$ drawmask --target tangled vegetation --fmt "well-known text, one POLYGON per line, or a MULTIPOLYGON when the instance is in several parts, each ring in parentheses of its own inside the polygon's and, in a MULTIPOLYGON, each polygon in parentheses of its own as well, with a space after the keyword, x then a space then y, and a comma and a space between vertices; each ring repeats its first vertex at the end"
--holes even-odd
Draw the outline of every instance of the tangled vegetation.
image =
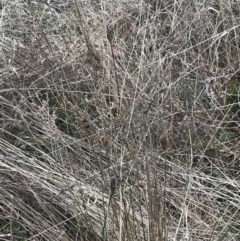
POLYGON ((240 93, 240 6, 238 0, 160 0, 10 0, 1 0, 0 110, 0 240, 53 241, 81 241, 133 240, 186 241, 210 240, 215 241, 240 241, 240 127, 240 93))

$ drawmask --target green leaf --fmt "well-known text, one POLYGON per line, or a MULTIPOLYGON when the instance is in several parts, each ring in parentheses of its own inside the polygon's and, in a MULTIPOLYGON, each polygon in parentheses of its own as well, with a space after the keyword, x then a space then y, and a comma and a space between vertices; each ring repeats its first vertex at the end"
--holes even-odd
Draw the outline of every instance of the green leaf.
POLYGON ((238 136, 235 132, 223 132, 220 136, 219 140, 222 141, 227 141, 232 139, 238 136))

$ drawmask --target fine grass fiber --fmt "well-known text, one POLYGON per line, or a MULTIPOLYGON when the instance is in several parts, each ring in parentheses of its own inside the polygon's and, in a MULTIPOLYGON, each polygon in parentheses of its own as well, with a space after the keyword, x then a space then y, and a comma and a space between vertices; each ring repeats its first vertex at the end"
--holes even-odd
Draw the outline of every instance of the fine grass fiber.
POLYGON ((239 126, 240 108, 240 5, 238 0, 137 0, 119 1, 101 0, 0 0, 1 18, 0 75, 0 240, 29 241, 83 241, 148 241, 240 241, 240 130, 239 126))

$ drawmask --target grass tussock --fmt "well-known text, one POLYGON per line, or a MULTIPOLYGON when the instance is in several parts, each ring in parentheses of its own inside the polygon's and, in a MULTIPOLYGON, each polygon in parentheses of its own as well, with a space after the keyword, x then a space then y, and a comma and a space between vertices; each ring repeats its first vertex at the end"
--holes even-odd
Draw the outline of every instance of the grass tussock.
POLYGON ((84 240, 133 240, 186 241, 190 240, 235 241, 240 239, 240 218, 239 204, 240 188, 239 117, 240 77, 239 70, 240 48, 240 6, 237 0, 160 1, 156 0, 106 1, 61 1, 1 0, 0 97, 0 240, 59 240, 63 241, 84 240))

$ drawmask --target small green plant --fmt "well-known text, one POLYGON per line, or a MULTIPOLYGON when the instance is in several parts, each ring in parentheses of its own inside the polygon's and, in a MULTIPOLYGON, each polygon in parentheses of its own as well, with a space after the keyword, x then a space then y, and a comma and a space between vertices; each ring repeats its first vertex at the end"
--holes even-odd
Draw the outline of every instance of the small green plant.
POLYGON ((10 220, 2 219, 0 219, 0 228, 1 238, 3 238, 5 234, 7 239, 8 240, 14 240, 18 241, 19 240, 24 241, 28 239, 28 237, 25 231, 20 229, 22 228, 17 224, 16 224, 10 220))
POLYGON ((231 104, 231 110, 238 115, 239 118, 240 114, 240 90, 238 86, 234 83, 230 85, 230 93, 228 95, 227 102, 230 106, 231 104))

